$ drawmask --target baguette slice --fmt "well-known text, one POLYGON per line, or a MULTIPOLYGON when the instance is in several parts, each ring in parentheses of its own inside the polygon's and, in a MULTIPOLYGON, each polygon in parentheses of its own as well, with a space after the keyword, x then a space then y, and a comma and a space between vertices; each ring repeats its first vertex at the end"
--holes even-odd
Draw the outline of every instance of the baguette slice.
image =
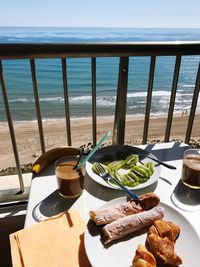
POLYGON ((111 207, 106 208, 97 210, 95 211, 91 211, 89 212, 90 218, 91 219, 98 225, 102 225, 110 223, 120 218, 130 215, 138 213, 142 211, 142 207, 138 204, 137 204, 133 201, 128 201, 128 202, 117 204, 111 207))
POLYGON ((112 222, 120 218, 122 218, 129 215, 136 214, 143 211, 144 210, 148 210, 158 205, 160 201, 160 198, 154 193, 147 193, 140 196, 140 203, 136 203, 133 201, 128 201, 124 203, 117 204, 113 206, 106 208, 101 209, 92 211, 89 212, 90 218, 92 220, 98 225, 104 225, 112 222))
POLYGON ((146 227, 152 225, 154 221, 163 218, 164 214, 164 208, 159 206, 157 206, 150 210, 141 212, 133 215, 129 215, 125 217, 119 219, 113 222, 102 227, 102 233, 104 241, 105 244, 117 239, 121 238, 129 234, 146 227))

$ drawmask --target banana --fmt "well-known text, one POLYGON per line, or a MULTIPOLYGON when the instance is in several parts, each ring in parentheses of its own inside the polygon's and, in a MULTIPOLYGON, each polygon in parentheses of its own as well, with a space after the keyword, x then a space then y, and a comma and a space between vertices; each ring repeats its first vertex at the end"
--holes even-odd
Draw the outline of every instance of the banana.
POLYGON ((47 151, 42 155, 38 158, 36 160, 33 164, 32 168, 32 172, 38 174, 50 164, 54 161, 64 156, 73 155, 78 155, 80 152, 81 151, 77 148, 72 146, 62 146, 60 147, 54 148, 47 151))

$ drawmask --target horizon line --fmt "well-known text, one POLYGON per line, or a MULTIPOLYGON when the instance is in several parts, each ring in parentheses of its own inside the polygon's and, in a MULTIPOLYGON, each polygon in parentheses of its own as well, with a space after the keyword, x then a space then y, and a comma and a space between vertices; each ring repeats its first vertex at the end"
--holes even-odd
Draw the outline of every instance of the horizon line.
POLYGON ((125 28, 134 29, 200 29, 200 26, 186 27, 188 26, 170 27, 165 27, 149 26, 0 26, 0 28, 106 28, 116 28, 127 29, 125 28))

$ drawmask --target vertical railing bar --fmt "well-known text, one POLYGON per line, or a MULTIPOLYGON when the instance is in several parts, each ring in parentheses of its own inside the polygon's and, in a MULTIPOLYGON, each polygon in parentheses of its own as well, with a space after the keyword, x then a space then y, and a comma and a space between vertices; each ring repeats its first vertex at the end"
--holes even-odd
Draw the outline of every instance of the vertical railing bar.
POLYGON ((46 153, 45 152, 45 145, 43 129, 41 114, 40 107, 39 97, 37 85, 36 73, 35 66, 35 61, 34 59, 30 59, 31 74, 32 78, 33 87, 35 103, 37 118, 39 132, 40 142, 42 154, 46 153))
POLYGON ((126 109, 127 93, 128 75, 129 57, 121 57, 119 66, 118 83, 117 94, 115 111, 115 115, 113 131, 113 144, 117 144, 122 145, 124 144, 125 131, 126 115, 126 109))
POLYGON ((68 144, 70 147, 72 143, 71 136, 71 130, 70 119, 69 102, 68 90, 67 73, 67 66, 66 59, 64 58, 61 59, 62 63, 62 69, 63 83, 64 97, 65 115, 66 123, 67 139, 68 144))
POLYGON ((169 109, 168 114, 168 116, 166 128, 164 142, 169 142, 170 135, 172 122, 173 115, 175 102, 176 96, 176 94, 178 82, 180 70, 181 60, 181 56, 176 56, 176 60, 174 70, 173 80, 172 85, 172 89, 171 93, 169 109))
POLYGON ((11 113, 10 111, 8 98, 5 84, 3 72, 3 68, 1 60, 0 61, 0 82, 2 90, 2 94, 3 96, 5 109, 8 123, 11 140, 13 149, 14 155, 15 160, 18 173, 18 177, 21 193, 24 193, 25 190, 24 185, 21 168, 20 163, 19 155, 17 145, 14 129, 13 124, 11 113))
POLYGON ((144 125, 143 136, 143 144, 146 144, 147 140, 149 124, 150 113, 151 107, 152 93, 153 89, 154 75, 155 70, 156 56, 151 56, 150 67, 149 77, 148 86, 147 101, 145 113, 144 125))
POLYGON ((200 89, 200 62, 199 65, 197 74, 196 79, 194 92, 192 101, 191 106, 189 117, 187 129, 186 133, 185 142, 186 143, 188 144, 190 140, 192 130, 194 119, 196 108, 198 100, 199 93, 200 89))
POLYGON ((96 145, 97 135, 96 137, 97 133, 97 123, 96 106, 96 58, 92 58, 91 60, 92 76, 92 122, 93 138, 93 144, 94 146, 96 145))

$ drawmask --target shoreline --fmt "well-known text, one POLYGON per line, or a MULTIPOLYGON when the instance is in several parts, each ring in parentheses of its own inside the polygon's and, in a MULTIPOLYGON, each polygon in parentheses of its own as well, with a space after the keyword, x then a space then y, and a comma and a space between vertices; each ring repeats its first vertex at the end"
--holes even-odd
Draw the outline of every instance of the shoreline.
MULTIPOLYGON (((47 122, 54 122, 65 121, 65 117, 58 117, 54 118, 42 118, 42 122, 44 123, 47 122)), ((144 119, 144 115, 142 114, 126 114, 126 119, 131 120, 129 119, 133 119, 135 120, 140 119, 138 120, 144 119)), ((85 116, 81 117, 75 116, 74 116, 70 118, 71 122, 75 121, 80 120, 84 121, 91 120, 92 117, 90 116, 85 116)), ((35 120, 13 120, 13 123, 16 124, 36 123, 37 123, 37 119, 33 119, 35 120)), ((150 116, 150 118, 163 118, 167 117, 168 113, 151 113, 150 116)), ((174 112, 173 117, 181 117, 189 115, 189 113, 187 110, 183 110, 183 111, 174 112)), ((111 118, 114 119, 114 115, 98 115, 97 118, 101 120, 110 120, 111 118)), ((5 126, 9 125, 8 124, 7 121, 0 121, 0 127, 4 125, 5 126)), ((200 114, 200 109, 196 109, 196 115, 200 114)))
MULTIPOLYGON (((33 163, 35 160, 41 153, 37 121, 22 122, 14 121, 13 123, 21 164, 26 164, 33 163)), ((43 127, 46 149, 46 150, 67 144, 66 123, 64 118, 59 120, 47 120, 43 121, 43 127)), ((72 145, 78 147, 92 143, 92 117, 88 118, 71 119, 71 127, 72 145)), ((15 166, 15 164, 8 126, 8 124, 4 122, 0 122, 0 148, 2 152, 0 155, 0 170, 15 166)), ((144 122, 144 116, 132 115, 126 115, 125 144, 133 145, 140 144, 142 141, 144 122)), ((148 142, 163 142, 167 119, 167 115, 163 115, 157 116, 153 114, 150 118, 149 127, 148 142)), ((188 122, 188 114, 179 114, 175 113, 173 119, 170 140, 184 140, 188 122)), ((97 141, 109 130, 113 131, 114 116, 101 116, 97 118, 97 141)), ((200 142, 200 113, 196 113, 191 138, 195 140, 197 143, 200 142)), ((109 137, 105 144, 112 144, 112 137, 109 137)))

